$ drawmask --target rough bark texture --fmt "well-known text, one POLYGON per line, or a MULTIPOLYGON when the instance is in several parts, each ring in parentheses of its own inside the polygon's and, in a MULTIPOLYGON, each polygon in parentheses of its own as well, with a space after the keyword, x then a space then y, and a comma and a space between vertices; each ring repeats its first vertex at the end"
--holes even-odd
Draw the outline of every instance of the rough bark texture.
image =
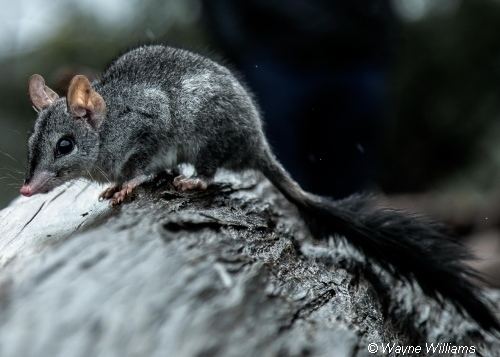
MULTIPOLYGON (((485 356, 499 355, 500 345, 493 337, 483 335, 474 324, 463 318, 450 306, 442 307, 421 295, 419 289, 397 281, 374 265, 366 264, 360 254, 342 243, 313 241, 292 207, 266 182, 249 175, 239 177, 222 175, 216 187, 204 193, 182 194, 173 191, 166 181, 139 190, 136 200, 114 209, 96 199, 102 187, 81 182, 69 185, 46 195, 18 199, 0 213, 0 356, 357 356, 366 356, 368 343, 392 344, 425 346, 425 342, 473 346, 485 356)), ((499 301, 496 292, 490 291, 490 296, 499 301)))

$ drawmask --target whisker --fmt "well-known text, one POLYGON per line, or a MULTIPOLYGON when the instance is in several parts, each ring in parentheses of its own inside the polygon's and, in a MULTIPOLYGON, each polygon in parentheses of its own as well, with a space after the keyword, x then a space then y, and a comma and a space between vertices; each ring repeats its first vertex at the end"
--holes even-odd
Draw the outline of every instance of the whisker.
POLYGON ((110 185, 111 183, 111 182, 109 178, 105 173, 104 170, 97 165, 95 166, 108 182, 110 185))
POLYGON ((91 180, 95 182, 96 181, 93 177, 88 169, 86 169, 87 172, 91 179, 91 180))
POLYGON ((7 183, 6 186, 19 188, 23 185, 22 184, 12 183, 7 183))
POLYGON ((3 177, 8 177, 17 181, 19 178, 20 177, 17 177, 9 173, 5 173, 6 176, 3 177))
POLYGON ((17 163, 19 163, 19 160, 18 160, 11 155, 4 151, 0 150, 0 153, 12 160, 17 163))
POLYGON ((3 170, 8 172, 12 174, 21 175, 19 176, 24 175, 24 173, 20 171, 14 169, 8 168, 0 168, 0 170, 3 170))
POLYGON ((24 136, 23 137, 25 136, 18 130, 10 128, 8 128, 8 130, 20 136, 24 136))

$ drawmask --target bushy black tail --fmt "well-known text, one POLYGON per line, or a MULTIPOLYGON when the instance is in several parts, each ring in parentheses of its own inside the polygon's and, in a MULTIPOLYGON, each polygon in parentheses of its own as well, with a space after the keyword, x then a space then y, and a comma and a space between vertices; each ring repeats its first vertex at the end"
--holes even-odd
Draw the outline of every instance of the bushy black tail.
POLYGON ((414 279, 418 282, 425 294, 440 301, 445 300, 452 302, 462 313, 466 312, 483 328, 491 332, 500 331, 500 325, 481 295, 480 288, 472 283, 472 279, 480 279, 478 273, 462 263, 472 257, 465 247, 449 237, 440 226, 430 221, 395 210, 373 208, 367 197, 357 196, 337 202, 305 192, 289 175, 268 150, 264 160, 259 161, 258 168, 284 195, 287 199, 296 205, 305 219, 311 231, 316 238, 325 238, 335 234, 343 236, 370 259, 374 259, 382 266, 398 277, 409 280, 414 279))

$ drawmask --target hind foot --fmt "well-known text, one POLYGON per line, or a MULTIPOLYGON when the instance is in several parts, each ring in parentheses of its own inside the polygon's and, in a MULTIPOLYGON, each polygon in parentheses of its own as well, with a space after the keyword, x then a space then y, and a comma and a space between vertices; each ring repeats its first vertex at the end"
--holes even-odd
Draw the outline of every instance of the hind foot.
POLYGON ((173 186, 178 190, 183 192, 188 191, 203 191, 207 189, 208 185, 207 181, 200 178, 194 177, 188 178, 183 175, 178 175, 180 176, 175 177, 173 181, 173 186))

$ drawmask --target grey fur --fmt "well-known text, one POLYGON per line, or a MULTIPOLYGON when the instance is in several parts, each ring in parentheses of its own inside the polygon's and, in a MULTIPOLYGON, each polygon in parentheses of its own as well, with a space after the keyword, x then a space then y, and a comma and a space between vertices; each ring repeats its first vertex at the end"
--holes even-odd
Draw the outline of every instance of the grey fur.
POLYGON ((140 175, 154 174, 161 170, 174 168, 181 163, 191 163, 201 177, 211 178, 218 168, 239 169, 254 167, 258 150, 266 146, 258 112, 250 96, 229 70, 208 59, 184 50, 161 46, 146 46, 132 50, 117 59, 93 86, 104 99, 108 110, 106 119, 98 130, 94 130, 82 120, 75 120, 68 112, 64 98, 40 113, 34 132, 30 140, 28 181, 35 169, 57 173, 60 183, 72 178, 92 175, 93 180, 122 183, 140 175), (67 157, 59 159, 53 159, 54 147, 58 139, 64 134, 73 134, 78 150, 67 157), (41 154, 36 157, 37 150, 41 154))
POLYGON ((101 126, 95 129, 86 119, 75 119, 69 113, 64 99, 60 99, 40 113, 29 143, 29 166, 26 182, 30 181, 34 173, 42 171, 52 173, 49 189, 69 179, 86 176, 98 181, 110 180, 119 184, 156 174, 162 170, 175 168, 180 163, 191 163, 200 177, 210 179, 219 167, 233 170, 258 169, 292 202, 298 207, 316 238, 326 238, 336 234, 342 235, 369 257, 402 278, 417 280, 425 293, 437 299, 448 298, 463 311, 467 312, 484 328, 491 331, 500 329, 499 324, 480 295, 479 289, 466 279, 477 275, 461 263, 470 256, 465 248, 448 238, 439 227, 427 221, 394 211, 371 209, 368 200, 359 196, 338 203, 304 192, 274 157, 265 138, 259 113, 250 95, 228 69, 205 58, 187 51, 161 46, 146 46, 132 50, 117 59, 92 86, 106 101, 107 114, 101 126), (75 137, 77 149, 67 156, 55 159, 54 147, 58 139, 66 134, 75 137))

